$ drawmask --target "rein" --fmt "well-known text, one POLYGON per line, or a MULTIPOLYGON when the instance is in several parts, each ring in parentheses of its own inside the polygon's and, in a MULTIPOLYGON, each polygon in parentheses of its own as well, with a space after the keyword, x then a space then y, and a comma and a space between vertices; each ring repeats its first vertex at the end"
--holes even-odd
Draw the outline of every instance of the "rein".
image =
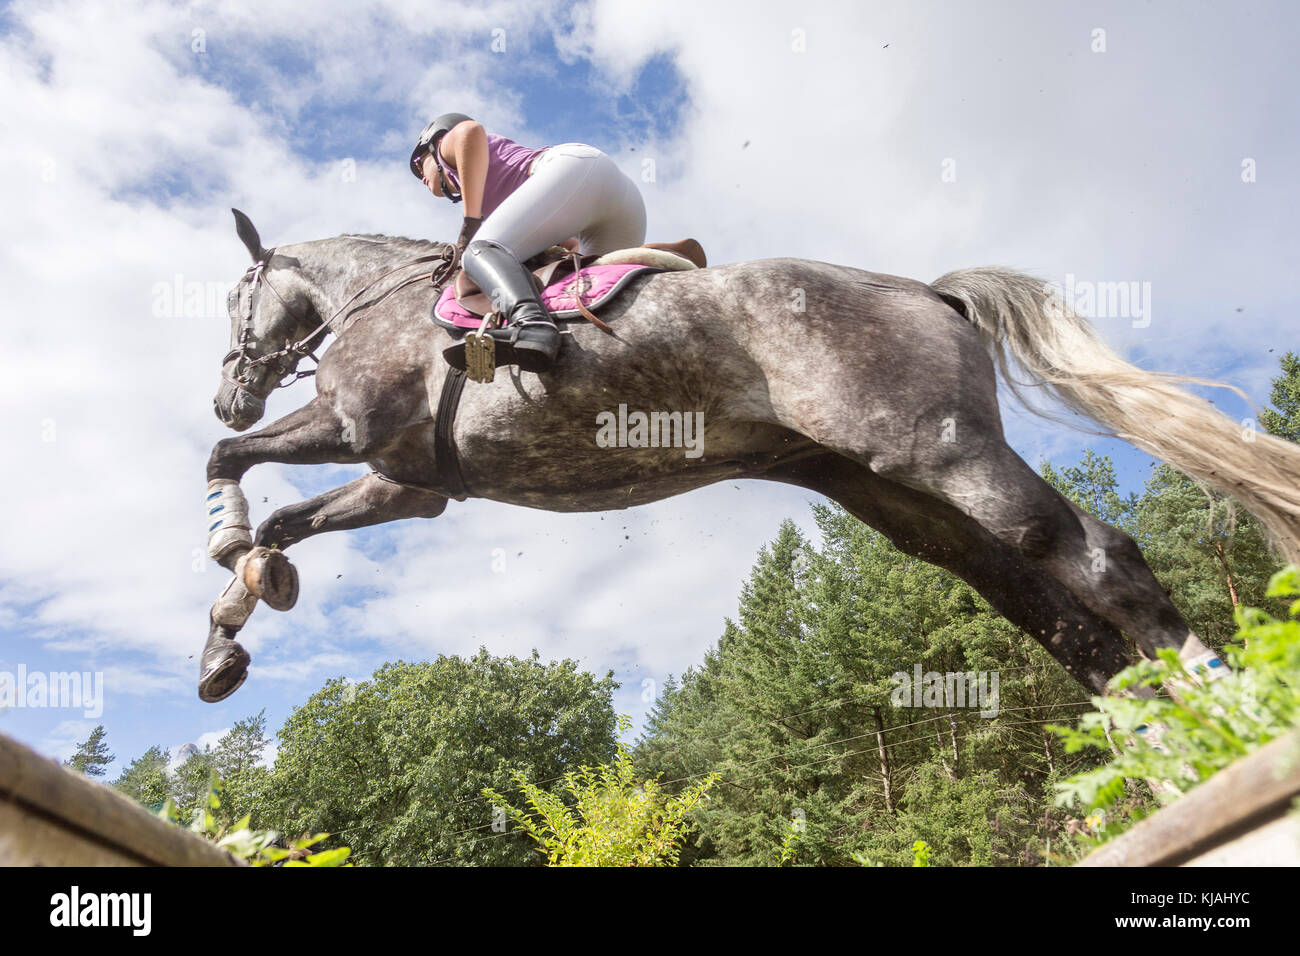
MULTIPOLYGON (((319 366, 320 359, 314 353, 315 341, 328 332, 335 332, 333 324, 355 301, 385 279, 414 265, 438 261, 442 265, 403 280, 372 301, 360 305, 345 315, 342 330, 346 330, 347 320, 356 314, 381 303, 394 293, 411 284, 429 279, 435 288, 440 289, 454 272, 457 264, 456 246, 442 242, 440 252, 414 258, 384 272, 362 287, 304 338, 271 353, 259 355, 250 341, 259 304, 261 287, 265 285, 280 302, 288 315, 300 324, 306 324, 267 278, 266 268, 275 252, 275 247, 264 251, 239 281, 250 280, 248 305, 236 347, 222 358, 223 367, 232 359, 238 359, 233 375, 223 374, 223 378, 239 389, 262 399, 248 381, 249 373, 262 366, 267 366, 275 376, 275 383, 266 393, 292 384, 301 378, 315 375, 316 369, 297 371, 296 364, 308 354, 319 366), (283 381, 292 372, 293 378, 283 381)), ((228 296, 228 313, 234 318, 238 300, 238 286, 228 296)))

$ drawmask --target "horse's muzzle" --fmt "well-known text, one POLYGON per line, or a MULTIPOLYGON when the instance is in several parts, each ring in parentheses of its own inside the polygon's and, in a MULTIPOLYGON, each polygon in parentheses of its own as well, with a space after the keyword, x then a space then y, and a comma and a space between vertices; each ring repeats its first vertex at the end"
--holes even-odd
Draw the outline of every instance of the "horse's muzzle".
POLYGON ((213 400, 214 413, 223 424, 235 431, 244 431, 260 420, 265 412, 265 401, 224 381, 213 400))

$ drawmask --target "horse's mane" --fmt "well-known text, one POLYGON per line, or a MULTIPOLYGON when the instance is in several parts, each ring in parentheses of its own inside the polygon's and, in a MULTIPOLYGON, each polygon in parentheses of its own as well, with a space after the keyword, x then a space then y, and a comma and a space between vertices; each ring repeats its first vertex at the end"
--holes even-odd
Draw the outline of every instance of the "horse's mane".
POLYGON ((406 237, 372 233, 346 233, 335 237, 339 239, 350 239, 379 244, 399 243, 403 244, 427 246, 437 245, 437 241, 422 239, 414 239, 406 237))
POLYGON ((401 257, 411 258, 429 253, 435 253, 445 244, 438 241, 372 233, 345 233, 330 239, 320 240, 325 243, 344 242, 352 246, 353 254, 363 258, 368 261, 379 261, 401 257))

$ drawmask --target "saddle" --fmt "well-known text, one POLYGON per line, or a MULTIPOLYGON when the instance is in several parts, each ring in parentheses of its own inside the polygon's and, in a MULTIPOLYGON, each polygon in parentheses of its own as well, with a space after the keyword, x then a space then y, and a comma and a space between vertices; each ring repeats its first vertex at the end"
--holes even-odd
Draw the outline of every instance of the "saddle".
MULTIPOLYGON (((651 243, 598 256, 578 256, 558 246, 551 247, 524 263, 531 273, 543 303, 557 321, 583 318, 610 331, 594 314, 610 301, 635 277, 649 272, 690 270, 707 267, 707 260, 701 245, 694 238, 668 243, 651 243)), ((442 292, 432 309, 432 320, 456 338, 481 327, 484 318, 494 310, 490 299, 462 269, 442 292)))

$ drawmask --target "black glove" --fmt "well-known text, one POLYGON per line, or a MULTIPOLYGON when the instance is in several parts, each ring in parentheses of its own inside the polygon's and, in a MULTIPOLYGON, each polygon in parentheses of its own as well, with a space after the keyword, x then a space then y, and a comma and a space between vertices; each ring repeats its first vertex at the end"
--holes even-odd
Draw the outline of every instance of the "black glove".
POLYGON ((467 246, 473 238, 484 220, 480 217, 472 217, 466 216, 463 220, 463 224, 456 245, 456 261, 460 261, 467 246))

